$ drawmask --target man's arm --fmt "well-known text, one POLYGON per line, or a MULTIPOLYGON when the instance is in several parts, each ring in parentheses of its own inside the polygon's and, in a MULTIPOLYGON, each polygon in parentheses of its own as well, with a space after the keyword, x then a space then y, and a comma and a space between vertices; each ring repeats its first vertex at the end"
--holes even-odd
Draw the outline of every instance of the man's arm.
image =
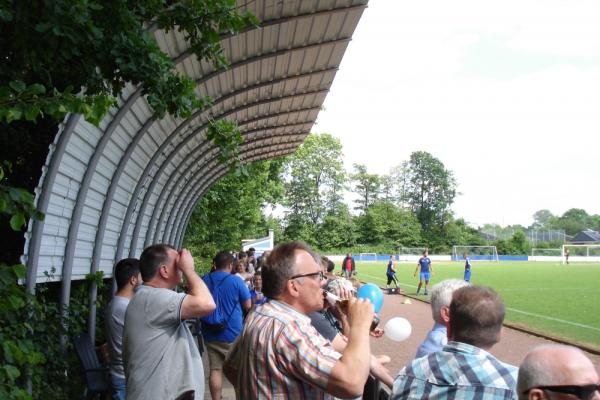
POLYGON ((414 273, 413 276, 416 276, 418 269, 419 271, 420 266, 420 262, 417 263, 417 268, 416 268, 414 273))
POLYGON ((182 272, 188 283, 189 288, 189 292, 182 302, 181 311, 180 315, 182 320, 204 316, 209 314, 215 310, 216 305, 212 296, 209 290, 205 284, 195 271, 193 258, 190 252, 186 249, 182 249, 176 265, 182 272))
POLYGON ((247 299, 246 301, 241 302, 241 306, 242 308, 245 312, 249 311, 252 306, 252 302, 251 299, 247 299))
POLYGON ((373 305, 369 301, 362 299, 350 299, 348 310, 350 329, 347 345, 341 357, 335 364, 330 374, 326 389, 326 392, 339 397, 356 397, 362 395, 365 384, 369 374, 371 353, 370 355, 369 330, 373 317, 373 305))

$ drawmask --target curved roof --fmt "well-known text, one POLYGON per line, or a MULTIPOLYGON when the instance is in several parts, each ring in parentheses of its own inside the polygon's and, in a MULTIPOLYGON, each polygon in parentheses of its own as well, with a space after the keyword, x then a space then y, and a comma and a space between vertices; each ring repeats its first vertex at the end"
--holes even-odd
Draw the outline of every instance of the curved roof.
MULTIPOLYGON (((227 167, 218 162, 218 150, 205 136, 208 121, 221 118, 238 123, 244 139, 241 155, 244 163, 293 153, 309 133, 328 92, 347 46, 366 5, 366 0, 258 0, 242 4, 262 22, 258 28, 249 29, 235 36, 223 36, 222 43, 231 65, 229 69, 219 70, 189 53, 187 42, 176 32, 153 31, 158 44, 175 62, 177 71, 195 79, 199 94, 213 97, 214 103, 210 108, 185 119, 166 118, 156 121, 140 89, 130 85, 120 94, 117 107, 111 110, 97 128, 76 115, 67 116, 51 146, 36 194, 37 207, 47 215, 45 221, 31 221, 26 237, 24 260, 28 267, 27 284, 30 290, 40 281, 47 281, 46 271, 65 283, 100 270, 110 277, 115 262, 124 257, 138 257, 144 247, 152 243, 163 242, 180 246, 193 208, 204 193, 227 172, 227 167)), ((62 298, 68 302, 69 288, 62 298)))

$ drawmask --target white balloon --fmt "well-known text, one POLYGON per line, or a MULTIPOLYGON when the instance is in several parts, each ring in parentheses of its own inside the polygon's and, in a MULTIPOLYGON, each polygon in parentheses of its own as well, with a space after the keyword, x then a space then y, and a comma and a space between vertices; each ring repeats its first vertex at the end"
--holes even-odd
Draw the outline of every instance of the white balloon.
POLYGON ((394 341, 404 341, 411 335, 412 331, 412 327, 410 323, 407 319, 400 317, 396 317, 387 321, 384 327, 384 332, 388 338, 394 341))

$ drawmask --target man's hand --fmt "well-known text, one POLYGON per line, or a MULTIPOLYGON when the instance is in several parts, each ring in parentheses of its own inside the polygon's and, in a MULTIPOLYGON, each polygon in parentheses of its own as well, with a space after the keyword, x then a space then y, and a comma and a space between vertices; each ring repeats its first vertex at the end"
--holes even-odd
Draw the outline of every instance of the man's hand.
POLYGON ((368 300, 364 299, 358 299, 352 298, 349 300, 348 311, 348 317, 350 326, 352 330, 357 328, 361 329, 364 324, 368 330, 372 322, 374 313, 374 307, 372 303, 368 300))
POLYGON ((384 332, 385 331, 381 328, 377 327, 371 331, 370 334, 372 337, 379 338, 383 336, 384 332))
POLYGON ((179 256, 177 260, 177 268, 183 272, 183 273, 191 271, 195 271, 194 266, 194 260, 189 250, 185 249, 183 249, 179 252, 179 256))

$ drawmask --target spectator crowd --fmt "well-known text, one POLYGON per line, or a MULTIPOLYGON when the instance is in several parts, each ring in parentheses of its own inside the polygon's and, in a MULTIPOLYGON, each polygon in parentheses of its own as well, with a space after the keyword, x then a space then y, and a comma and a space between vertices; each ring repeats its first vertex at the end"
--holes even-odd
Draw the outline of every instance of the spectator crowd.
POLYGON ((254 250, 236 252, 222 251, 215 255, 211 271, 202 277, 197 274, 192 256, 187 249, 178 250, 168 245, 156 244, 145 249, 139 259, 124 259, 115 264, 114 277, 117 289, 107 310, 106 327, 111 364, 109 373, 113 399, 204 399, 205 379, 202 357, 208 357, 208 389, 213 400, 221 399, 224 378, 233 384, 237 399, 311 399, 362 398, 369 375, 385 385, 390 399, 600 399, 600 379, 592 362, 577 348, 564 345, 543 345, 530 350, 519 367, 498 360, 489 351, 500 339, 506 309, 501 298, 493 289, 458 280, 444 280, 431 288, 431 307, 433 326, 415 352, 415 358, 399 371, 388 371, 389 355, 372 355, 370 341, 383 336, 383 330, 377 327, 373 303, 355 296, 360 283, 354 278, 355 264, 349 253, 343 261, 341 277, 334 274, 335 264, 300 241, 277 245, 272 251, 257 255, 254 250))

